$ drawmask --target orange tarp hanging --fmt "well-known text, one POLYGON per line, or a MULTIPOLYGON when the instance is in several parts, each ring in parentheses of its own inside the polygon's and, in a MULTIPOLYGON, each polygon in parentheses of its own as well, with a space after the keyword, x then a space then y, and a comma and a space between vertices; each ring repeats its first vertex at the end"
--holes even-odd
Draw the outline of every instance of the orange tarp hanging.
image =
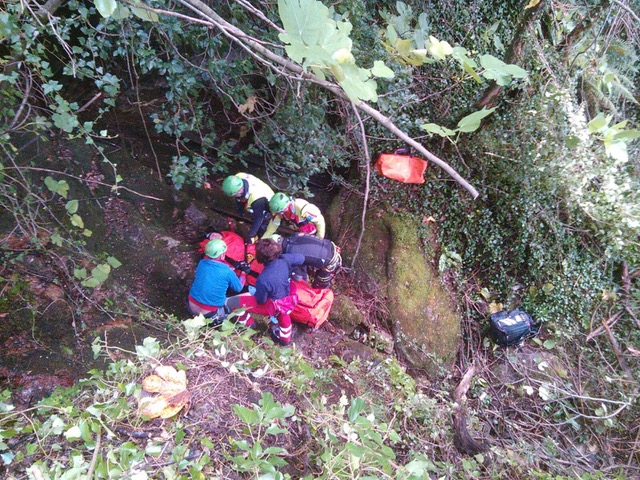
POLYGON ((394 153, 395 154, 381 154, 373 167, 378 171, 378 173, 388 178, 396 180, 405 183, 409 183, 420 184, 425 182, 423 175, 428 165, 427 161, 413 156, 394 153))

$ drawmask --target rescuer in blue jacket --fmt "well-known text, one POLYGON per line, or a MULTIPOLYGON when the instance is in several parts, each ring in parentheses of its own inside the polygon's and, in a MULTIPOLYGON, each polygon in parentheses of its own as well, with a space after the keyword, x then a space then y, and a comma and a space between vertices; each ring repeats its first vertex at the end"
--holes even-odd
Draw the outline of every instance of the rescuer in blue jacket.
POLYGON ((228 265, 223 262, 227 246, 225 242, 220 239, 212 239, 206 245, 204 249, 205 256, 198 264, 193 282, 188 295, 188 311, 193 315, 201 314, 208 318, 215 317, 222 319, 225 315, 224 306, 228 289, 239 293, 246 283, 246 274, 240 272, 240 279, 228 265))

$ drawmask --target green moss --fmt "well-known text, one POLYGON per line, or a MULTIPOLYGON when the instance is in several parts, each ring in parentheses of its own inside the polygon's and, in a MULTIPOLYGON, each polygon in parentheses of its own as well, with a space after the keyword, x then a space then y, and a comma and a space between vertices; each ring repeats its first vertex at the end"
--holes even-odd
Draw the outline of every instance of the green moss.
POLYGON ((351 299, 351 298, 345 295, 337 295, 334 300, 330 314, 330 320, 338 324, 342 328, 348 332, 360 324, 365 323, 365 317, 357 308, 351 299))
POLYGON ((389 215, 385 217, 391 233, 392 245, 388 257, 388 290, 391 318, 397 347, 414 366, 432 370, 434 364, 430 358, 430 354, 445 362, 451 361, 455 355, 459 333, 459 321, 451 305, 448 294, 444 289, 437 276, 424 257, 415 221, 409 216, 389 215))
MULTIPOLYGON (((365 233, 360 246, 355 267, 358 283, 364 292, 376 296, 387 304, 387 321, 394 335, 397 348, 414 367, 435 372, 434 358, 448 363, 455 355, 459 334, 459 320, 451 304, 449 296, 426 257, 419 233, 419 226, 413 216, 396 214, 385 205, 378 205, 367 212, 365 233)), ((338 196, 330 209, 331 214, 345 257, 349 263, 356 250, 360 231, 361 199, 347 196, 338 196)))

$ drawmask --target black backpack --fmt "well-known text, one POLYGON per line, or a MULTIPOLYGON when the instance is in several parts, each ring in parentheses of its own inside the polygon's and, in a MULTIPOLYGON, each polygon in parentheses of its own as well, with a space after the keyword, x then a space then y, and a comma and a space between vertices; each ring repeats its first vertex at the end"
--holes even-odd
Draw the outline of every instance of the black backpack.
POLYGON ((509 312, 503 310, 490 315, 490 335, 497 344, 501 346, 509 346, 516 345, 528 338, 533 337, 539 333, 541 324, 533 321, 532 317, 523 311, 519 310, 513 310, 509 312))

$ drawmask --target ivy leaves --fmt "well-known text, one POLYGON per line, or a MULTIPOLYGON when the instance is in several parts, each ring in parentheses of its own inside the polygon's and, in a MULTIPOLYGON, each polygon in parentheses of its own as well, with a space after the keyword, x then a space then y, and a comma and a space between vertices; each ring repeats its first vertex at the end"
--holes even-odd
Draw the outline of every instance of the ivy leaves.
POLYGON ((118 268, 122 264, 115 257, 109 256, 106 262, 98 265, 92 269, 89 276, 85 268, 75 269, 74 272, 74 276, 82 281, 82 285, 88 287, 93 288, 98 286, 106 281, 110 273, 112 268, 118 268))
POLYGON ((351 23, 345 20, 336 21, 331 18, 331 10, 317 0, 278 0, 279 14, 286 32, 279 34, 280 40, 286 45, 285 50, 291 59, 310 69, 319 77, 324 80, 329 73, 340 85, 352 101, 377 101, 377 85, 374 77, 392 78, 395 73, 381 61, 376 61, 371 69, 358 67, 352 54, 352 42, 349 36, 352 29, 351 23))

